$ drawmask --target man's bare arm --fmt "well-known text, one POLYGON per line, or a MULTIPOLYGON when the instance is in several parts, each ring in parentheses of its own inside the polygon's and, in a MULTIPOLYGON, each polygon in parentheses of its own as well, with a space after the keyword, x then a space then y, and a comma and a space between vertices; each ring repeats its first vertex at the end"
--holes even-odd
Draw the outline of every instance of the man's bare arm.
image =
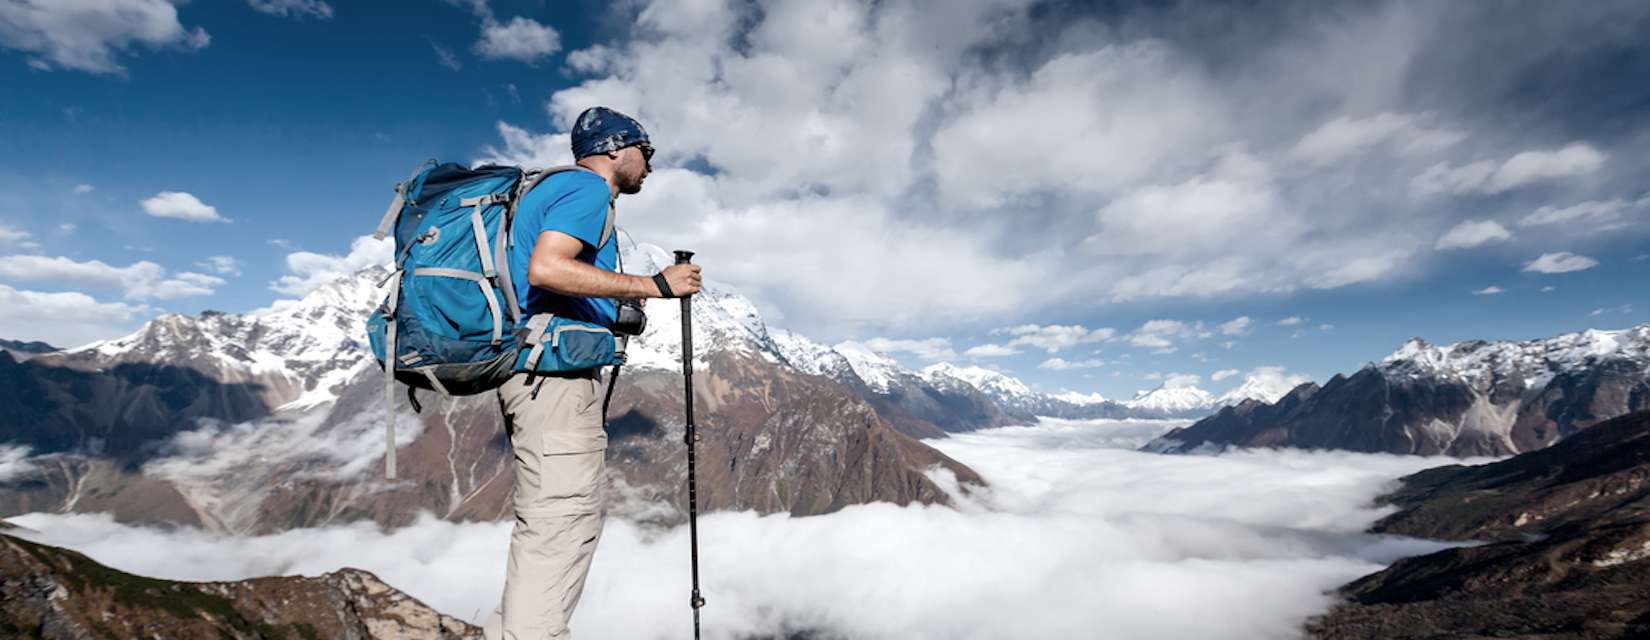
MULTIPOLYGON (((586 297, 637 298, 662 297, 651 277, 614 273, 580 261, 576 258, 584 245, 581 241, 567 234, 556 231, 546 231, 541 233, 535 244, 528 267, 528 280, 530 285, 565 295, 586 297)), ((699 266, 690 264, 667 266, 664 273, 671 291, 679 297, 699 292, 700 284, 699 266)))

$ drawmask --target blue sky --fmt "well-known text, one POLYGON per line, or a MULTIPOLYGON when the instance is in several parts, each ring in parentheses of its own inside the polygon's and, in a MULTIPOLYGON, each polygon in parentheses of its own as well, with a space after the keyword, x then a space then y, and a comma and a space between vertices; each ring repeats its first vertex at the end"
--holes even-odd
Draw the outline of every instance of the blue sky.
POLYGON ((1263 365, 1320 381, 1390 352, 1413 335, 1436 342, 1533 337, 1642 323, 1650 313, 1646 172, 1650 10, 1635 2, 1522 6, 1416 3, 1106 6, 985 0, 952 3, 943 15, 902 2, 602 3, 219 1, 116 0, 128 21, 96 16, 78 2, 0 1, 0 188, 10 195, 0 205, 0 336, 70 343, 125 333, 159 312, 248 311, 300 294, 332 273, 370 261, 376 248, 357 242, 375 223, 393 184, 421 159, 561 162, 570 115, 599 102, 640 116, 662 149, 646 191, 620 203, 621 222, 637 241, 698 249, 707 275, 747 292, 771 322, 826 341, 870 341, 913 367, 941 358, 1001 368, 1045 390, 1070 389, 1125 397, 1178 372, 1219 393, 1263 365))

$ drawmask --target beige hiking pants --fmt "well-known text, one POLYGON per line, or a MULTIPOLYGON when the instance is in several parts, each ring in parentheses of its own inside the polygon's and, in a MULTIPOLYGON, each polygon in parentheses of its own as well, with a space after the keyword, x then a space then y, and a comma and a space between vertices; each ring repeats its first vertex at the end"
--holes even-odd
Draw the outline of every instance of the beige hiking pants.
POLYGON ((514 511, 515 519, 509 551, 505 586, 501 604, 482 625, 486 640, 538 640, 571 638, 567 625, 580 598, 592 558, 602 530, 605 513, 598 490, 605 477, 604 458, 607 437, 601 422, 599 380, 594 371, 585 377, 530 376, 520 372, 498 391, 515 457, 514 511))

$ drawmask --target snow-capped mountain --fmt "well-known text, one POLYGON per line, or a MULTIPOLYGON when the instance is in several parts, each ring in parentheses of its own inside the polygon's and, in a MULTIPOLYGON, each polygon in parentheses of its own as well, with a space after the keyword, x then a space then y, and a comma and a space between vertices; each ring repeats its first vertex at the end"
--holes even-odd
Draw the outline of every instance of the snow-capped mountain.
POLYGON ((1589 330, 1533 340, 1491 342, 1476 340, 1435 347, 1416 337, 1379 362, 1371 363, 1349 376, 1338 374, 1322 385, 1304 383, 1272 404, 1248 403, 1230 407, 1189 427, 1171 432, 1149 447, 1165 451, 1188 451, 1229 446, 1290 446, 1415 454, 1508 455, 1542 448, 1597 422, 1650 407, 1650 324, 1618 330, 1589 330))
POLYGON ((1253 400, 1269 404, 1274 403, 1296 387, 1310 381, 1304 377, 1285 374, 1282 369, 1273 367, 1262 367, 1246 377, 1240 385, 1216 398, 1215 407, 1236 406, 1248 400, 1253 400))
MULTIPOLYGON (((382 373, 367 348, 366 321, 385 296, 386 269, 372 268, 327 284, 294 303, 253 314, 166 315, 129 335, 23 361, 0 352, 0 440, 20 477, 0 486, 0 516, 36 510, 111 512, 124 521, 184 524, 243 534, 368 518, 388 527, 408 524, 422 511, 458 521, 508 518, 510 453, 491 394, 445 399, 423 392, 424 412, 415 416, 398 389, 393 405, 402 480, 387 483, 381 479, 385 414, 382 373)), ((746 297, 709 278, 692 303, 704 462, 712 471, 700 480, 700 508, 811 514, 869 501, 946 502, 949 496, 923 473, 938 464, 968 484, 980 482, 974 472, 892 428, 846 363, 792 335, 786 344, 811 350, 815 358, 794 367, 746 297), (852 385, 820 377, 834 366, 849 372, 852 385)), ((681 501, 680 303, 674 300, 651 300, 647 331, 629 344, 629 364, 612 400, 609 449, 615 508, 639 508, 646 517, 661 518, 681 501)), ((650 274, 671 260, 660 248, 642 244, 624 255, 627 270, 650 274)))
POLYGON ((1149 391, 1141 391, 1133 398, 1121 404, 1136 411, 1161 413, 1166 415, 1177 416, 1192 413, 1206 413, 1218 405, 1215 396, 1193 385, 1187 384, 1177 384, 1170 382, 1149 391))

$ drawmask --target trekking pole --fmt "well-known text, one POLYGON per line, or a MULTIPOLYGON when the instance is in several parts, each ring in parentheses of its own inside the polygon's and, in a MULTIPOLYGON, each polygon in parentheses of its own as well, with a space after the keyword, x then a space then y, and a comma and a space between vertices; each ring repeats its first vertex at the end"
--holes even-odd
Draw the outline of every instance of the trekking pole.
MULTIPOLYGON (((698 440, 694 423, 692 373, 693 352, 691 326, 691 296, 685 296, 681 299, 683 371, 685 386, 685 405, 686 423, 684 439, 687 447, 688 492, 692 582, 691 606, 693 610, 695 640, 700 638, 700 610, 706 603, 700 592, 696 517, 697 513, 695 463, 695 445, 698 440)), ((684 250, 675 250, 676 264, 689 264, 694 252, 684 250)))

